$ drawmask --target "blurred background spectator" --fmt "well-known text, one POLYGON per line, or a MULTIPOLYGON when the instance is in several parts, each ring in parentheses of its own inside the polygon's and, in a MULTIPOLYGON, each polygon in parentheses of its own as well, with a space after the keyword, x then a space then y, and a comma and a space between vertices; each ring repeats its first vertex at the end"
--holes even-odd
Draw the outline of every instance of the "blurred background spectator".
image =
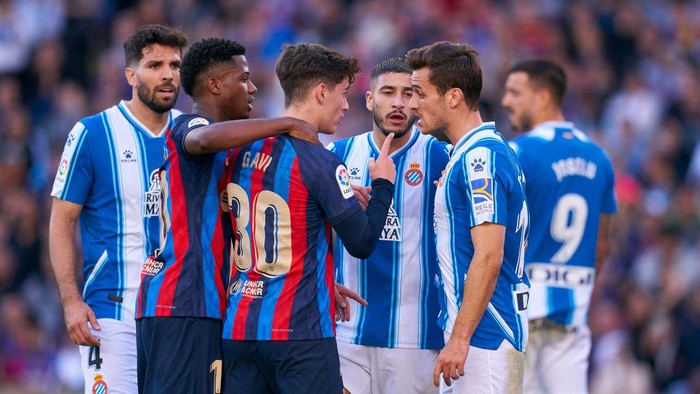
MULTIPOLYGON (((591 368, 591 390, 595 393, 700 393, 700 79, 700 0, 577 1, 537 0, 383 0, 103 0, 0 0, 0 393, 80 393, 82 384, 78 353, 66 335, 57 294, 48 261, 46 236, 50 206, 49 192, 65 139, 73 124, 87 114, 98 112, 129 96, 130 88, 123 77, 123 41, 129 32, 143 23, 162 23, 184 28, 192 42, 205 37, 222 36, 244 43, 258 89, 254 116, 276 116, 282 110, 283 98, 274 73, 274 63, 283 43, 306 41, 322 43, 357 57, 366 71, 383 57, 405 54, 408 49, 440 40, 468 42, 479 51, 484 71, 482 114, 508 137, 512 136, 505 113, 499 105, 506 70, 517 60, 535 56, 548 57, 564 64, 570 78, 564 114, 605 147, 615 163, 620 211, 615 221, 613 250, 599 279, 590 314, 594 343, 591 368)), ((365 71, 352 87, 349 110, 333 139, 367 131, 371 126, 363 104, 369 76, 365 71)), ((177 108, 189 112, 191 102, 182 91, 177 108)))

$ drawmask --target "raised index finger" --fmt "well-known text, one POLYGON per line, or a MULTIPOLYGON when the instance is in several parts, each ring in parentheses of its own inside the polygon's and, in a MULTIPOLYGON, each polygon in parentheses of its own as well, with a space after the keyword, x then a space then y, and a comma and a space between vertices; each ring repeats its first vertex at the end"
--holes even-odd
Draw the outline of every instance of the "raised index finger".
POLYGON ((383 155, 388 156, 389 150, 391 143, 392 142, 394 137, 394 133, 390 133, 385 139, 381 148, 380 156, 383 155))

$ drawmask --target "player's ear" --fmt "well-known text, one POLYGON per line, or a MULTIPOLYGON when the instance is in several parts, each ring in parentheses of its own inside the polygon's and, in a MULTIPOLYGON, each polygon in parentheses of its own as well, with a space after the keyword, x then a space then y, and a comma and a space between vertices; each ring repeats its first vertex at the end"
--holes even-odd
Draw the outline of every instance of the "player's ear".
POLYGON ((320 83, 315 87, 314 91, 314 95, 316 99, 319 103, 323 103, 328 95, 329 94, 327 85, 324 83, 320 83))
POLYGON ((126 67, 125 72, 125 76, 129 85, 133 87, 137 86, 136 73, 134 69, 130 67, 126 67))
POLYGON ((220 95, 222 92, 222 87, 219 80, 215 78, 211 77, 207 79, 207 87, 210 92, 216 95, 220 95))
POLYGON ((464 101, 464 95, 461 89, 457 88, 453 88, 449 90, 448 90, 446 94, 446 95, 450 108, 454 108, 458 106, 460 102, 464 101))
POLYGON ((366 106, 367 110, 372 111, 373 101, 373 97, 371 91, 367 91, 366 94, 366 106))

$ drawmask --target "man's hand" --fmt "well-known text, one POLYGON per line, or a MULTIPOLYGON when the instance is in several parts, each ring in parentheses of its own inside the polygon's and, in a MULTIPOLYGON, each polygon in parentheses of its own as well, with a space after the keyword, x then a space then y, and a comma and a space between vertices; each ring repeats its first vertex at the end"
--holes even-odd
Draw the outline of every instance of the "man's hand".
POLYGON ((351 185, 355 196, 364 211, 366 209, 370 199, 370 194, 372 189, 370 185, 366 187, 355 185, 351 185))
POLYGON ((300 119, 294 118, 289 118, 292 119, 292 127, 288 131, 289 135, 296 138, 310 142, 315 144, 322 145, 319 139, 318 134, 318 130, 309 123, 300 119))
POLYGON ((367 306, 368 304, 366 300, 361 297, 356 293, 352 291, 346 287, 336 282, 335 285, 336 314, 335 318, 337 322, 338 321, 348 321, 351 316, 350 308, 347 302, 347 298, 350 298, 356 301, 362 305, 367 306))
POLYGON ((74 344, 89 346, 100 346, 100 340, 92 335, 87 325, 88 321, 94 330, 101 330, 94 313, 91 309, 82 299, 77 298, 64 303, 64 318, 68 333, 74 344))
POLYGON ((438 356, 433 373, 433 382, 435 387, 439 387, 439 378, 441 373, 446 386, 451 386, 451 380, 458 380, 460 376, 464 376, 464 367, 467 357, 469 349, 469 341, 458 339, 452 335, 449 340, 438 356))
POLYGON ((396 169, 392 159, 388 157, 389 148, 394 137, 394 133, 390 133, 385 139, 378 157, 375 162, 374 158, 370 158, 369 161, 370 178, 373 180, 379 178, 388 179, 393 185, 396 177, 396 169))

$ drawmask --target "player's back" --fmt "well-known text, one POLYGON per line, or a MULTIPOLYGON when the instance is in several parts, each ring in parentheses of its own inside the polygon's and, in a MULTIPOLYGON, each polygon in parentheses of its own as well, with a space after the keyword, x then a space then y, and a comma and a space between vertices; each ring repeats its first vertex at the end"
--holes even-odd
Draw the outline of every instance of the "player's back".
POLYGON ((234 248, 234 261, 229 288, 229 304, 224 325, 224 338, 238 340, 279 340, 328 338, 335 335, 333 293, 333 264, 331 252, 331 226, 359 209, 359 205, 350 199, 353 195, 345 168, 337 157, 320 146, 283 135, 264 139, 230 152, 228 161, 231 171, 228 196, 235 219, 237 237, 234 248))
POLYGON ((228 256, 225 252, 225 243, 230 237, 227 226, 222 225, 228 220, 228 215, 222 211, 218 196, 223 192, 226 180, 224 163, 226 158, 226 151, 201 155, 191 155, 185 150, 184 141, 187 133, 214 122, 196 114, 186 114, 179 117, 168 132, 165 144, 167 158, 161 169, 161 178, 163 189, 162 234, 164 238, 154 259, 149 259, 141 270, 142 278, 136 318, 177 316, 221 319, 225 307, 224 282, 228 267, 228 256))
MULTIPOLYGON (((614 180, 612 165, 604 151, 569 122, 545 122, 525 135, 514 140, 511 145, 517 154, 526 179, 526 191, 531 218, 531 231, 525 260, 528 274, 534 288, 538 283, 557 288, 566 288, 565 292, 575 291, 578 295, 551 296, 552 299, 575 298, 587 299, 595 277, 594 269, 599 220, 600 215, 612 213, 616 210, 613 188, 614 180)), ((545 309, 564 311, 572 307, 567 301, 553 307, 551 302, 544 301, 546 296, 533 289, 530 306, 530 318, 542 317, 545 309), (550 306, 537 306, 546 303, 550 306)), ((573 317, 561 317, 562 322, 568 323, 573 317)))

